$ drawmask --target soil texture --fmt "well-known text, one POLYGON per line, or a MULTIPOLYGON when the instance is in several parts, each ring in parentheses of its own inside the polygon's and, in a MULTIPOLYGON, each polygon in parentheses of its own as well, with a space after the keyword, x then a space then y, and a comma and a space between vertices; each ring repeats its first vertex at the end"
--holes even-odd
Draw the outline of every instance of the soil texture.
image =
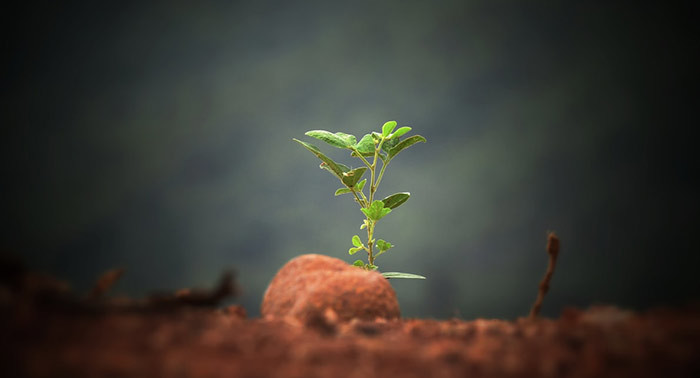
POLYGON ((163 311, 78 311, 64 309, 38 313, 31 320, 14 318, 6 310, 0 327, 4 377, 384 377, 700 377, 700 310, 661 309, 639 314, 608 307, 593 308, 587 311, 567 310, 560 319, 546 319, 509 321, 480 319, 469 321, 455 319, 451 320, 407 319, 387 321, 352 321, 339 324, 323 316, 306 324, 281 320, 246 319, 241 307, 233 306, 227 309, 182 308, 163 311))
POLYGON ((105 273, 86 297, 75 297, 64 282, 22 270, 20 265, 3 263, 0 287, 0 349, 2 377, 383 377, 700 377, 700 306, 655 309, 641 313, 626 311, 612 306, 565 310, 559 319, 524 318, 511 321, 488 319, 460 320, 356 318, 346 322, 333 310, 309 313, 305 316, 246 318, 245 310, 239 306, 216 308, 222 297, 236 294, 238 288, 228 274, 212 290, 183 290, 142 300, 108 299, 102 295, 121 274, 118 269, 105 273))

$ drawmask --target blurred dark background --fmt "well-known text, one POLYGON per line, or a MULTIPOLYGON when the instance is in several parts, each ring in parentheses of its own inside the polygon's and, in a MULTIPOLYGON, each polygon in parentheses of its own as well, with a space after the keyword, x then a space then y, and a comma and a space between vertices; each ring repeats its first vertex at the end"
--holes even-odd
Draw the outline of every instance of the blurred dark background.
MULTIPOLYGON (((636 309, 687 303, 699 299, 697 221, 699 207, 694 129, 698 125, 697 5, 597 2, 501 1, 478 0, 442 2, 414 1, 365 2, 289 1, 95 3, 32 3, 19 10, 1 12, 3 23, 1 249, 22 257, 31 267, 66 278, 78 292, 87 290, 103 270, 121 265, 128 270, 113 292, 138 297, 153 291, 213 285, 223 269, 234 267, 245 293, 237 300, 256 316, 265 286, 283 263, 301 253, 320 253, 353 261, 347 254, 352 234, 358 233, 362 215, 349 198, 332 196, 338 182, 318 166, 318 159, 290 140, 313 128, 361 135, 394 118, 429 140, 404 152, 392 164, 380 188, 380 195, 409 190, 413 198, 380 224, 377 233, 397 247, 377 260, 382 270, 422 273, 428 281, 393 280, 405 317, 515 317, 527 314, 546 266, 546 232, 556 230, 562 241, 561 258, 542 312, 556 317, 563 307, 608 303, 636 309)), ((355 164, 346 153, 316 143, 337 160, 355 164)))

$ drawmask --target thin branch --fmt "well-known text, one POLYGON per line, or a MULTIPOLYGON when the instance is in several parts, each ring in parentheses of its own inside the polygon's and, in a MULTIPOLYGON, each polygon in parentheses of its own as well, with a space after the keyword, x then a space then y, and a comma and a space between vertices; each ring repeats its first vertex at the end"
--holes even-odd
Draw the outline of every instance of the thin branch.
POLYGON ((366 207, 365 203, 361 200, 357 194, 357 190, 356 192, 353 188, 351 188, 351 192, 352 192, 354 196, 357 201, 361 206, 362 207, 366 207))
POLYGON ((559 240, 554 232, 549 232, 546 249, 549 259, 547 270, 544 277, 539 285, 538 295, 535 302, 532 307, 530 313, 530 319, 536 318, 539 314, 544 297, 548 291, 551 279, 553 275, 559 251, 559 240))
POLYGON ((365 158, 356 148, 352 148, 351 150, 356 154, 356 157, 360 158, 367 167, 371 169, 372 166, 371 165, 365 158))
POLYGON ((386 166, 388 165, 389 161, 387 160, 388 161, 383 161, 381 170, 377 179, 376 185, 378 188, 378 186, 382 179, 385 171, 386 166))
POLYGON ((123 268, 117 268, 108 271, 102 274, 99 278, 89 294, 88 295, 88 300, 95 300, 99 298, 113 286, 119 279, 124 273, 125 269, 123 268))

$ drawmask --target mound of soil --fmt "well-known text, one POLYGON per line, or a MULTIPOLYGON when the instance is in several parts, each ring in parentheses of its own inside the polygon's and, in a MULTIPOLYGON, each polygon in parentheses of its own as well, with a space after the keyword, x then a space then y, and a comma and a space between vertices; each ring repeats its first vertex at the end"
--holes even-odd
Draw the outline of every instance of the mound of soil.
POLYGON ((394 319, 400 316, 399 304, 395 292, 387 279, 377 272, 359 269, 337 258, 315 254, 305 254, 292 259, 282 267, 272 280, 264 295, 261 307, 261 315, 266 318, 292 318, 303 323, 314 322, 316 318, 323 317, 333 321, 337 320, 346 321, 354 319, 373 320, 377 318, 394 319))

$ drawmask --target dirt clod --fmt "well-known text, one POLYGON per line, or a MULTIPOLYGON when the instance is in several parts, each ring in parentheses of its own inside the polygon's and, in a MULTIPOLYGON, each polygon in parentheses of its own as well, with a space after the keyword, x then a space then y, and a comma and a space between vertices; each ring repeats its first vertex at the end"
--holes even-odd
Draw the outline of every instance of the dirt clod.
POLYGON ((373 320, 377 318, 394 319, 400 316, 399 306, 394 290, 386 279, 380 273, 361 270, 338 259, 322 255, 308 254, 293 259, 283 266, 266 289, 261 308, 262 317, 273 318, 292 317, 305 324, 316 319, 323 319, 327 309, 331 309, 336 315, 338 321, 347 321, 357 318, 363 320, 373 320))

